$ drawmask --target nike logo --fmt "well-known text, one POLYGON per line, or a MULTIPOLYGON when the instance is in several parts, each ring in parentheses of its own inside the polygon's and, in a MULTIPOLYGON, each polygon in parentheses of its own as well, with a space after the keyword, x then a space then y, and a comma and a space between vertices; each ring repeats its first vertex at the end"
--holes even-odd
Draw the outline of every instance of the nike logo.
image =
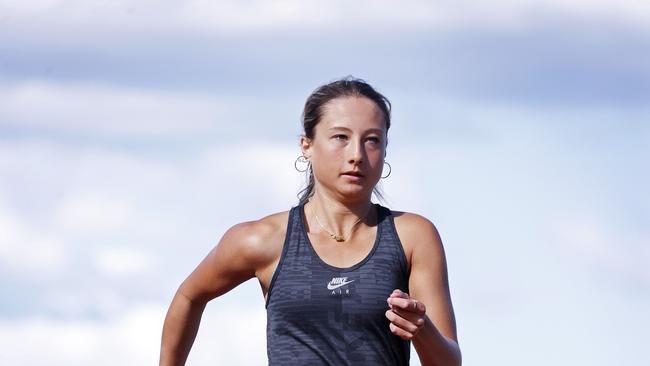
POLYGON ((327 289, 329 290, 333 290, 348 284, 352 282, 354 282, 354 280, 347 281, 347 277, 334 277, 327 285, 327 289))

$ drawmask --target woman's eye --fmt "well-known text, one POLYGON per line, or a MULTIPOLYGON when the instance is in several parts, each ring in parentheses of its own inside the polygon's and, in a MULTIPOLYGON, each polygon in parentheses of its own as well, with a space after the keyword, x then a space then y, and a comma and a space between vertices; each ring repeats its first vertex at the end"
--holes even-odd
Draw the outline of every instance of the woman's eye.
POLYGON ((339 134, 332 136, 336 139, 341 140, 346 140, 347 138, 347 136, 345 135, 339 134))
POLYGON ((376 144, 380 143, 381 142, 379 138, 375 137, 372 137, 368 138, 368 140, 376 144))

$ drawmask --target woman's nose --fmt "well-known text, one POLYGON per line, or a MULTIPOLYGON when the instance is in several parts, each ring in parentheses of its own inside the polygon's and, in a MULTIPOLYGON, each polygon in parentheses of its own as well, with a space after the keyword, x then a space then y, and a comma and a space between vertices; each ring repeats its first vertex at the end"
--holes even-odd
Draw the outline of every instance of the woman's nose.
POLYGON ((356 165, 360 164, 363 160, 363 146, 361 142, 357 141, 348 145, 351 150, 349 153, 350 153, 350 157, 349 162, 355 165, 356 165))

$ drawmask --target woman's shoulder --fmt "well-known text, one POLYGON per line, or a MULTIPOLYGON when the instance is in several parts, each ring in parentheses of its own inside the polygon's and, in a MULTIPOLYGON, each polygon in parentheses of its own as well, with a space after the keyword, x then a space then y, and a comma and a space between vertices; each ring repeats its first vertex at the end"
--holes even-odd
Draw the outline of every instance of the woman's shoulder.
POLYGON ((224 235, 224 241, 235 244, 242 255, 246 256, 252 259, 256 258, 263 261, 267 259, 272 259, 281 252, 282 246, 287 229, 288 215, 289 211, 283 211, 270 214, 259 219, 255 220, 238 223, 229 228, 224 235))
POLYGON ((416 213, 411 212, 391 210, 391 213, 394 218, 395 227, 398 235, 405 249, 410 252, 417 246, 442 246, 439 234, 437 229, 433 222, 424 216, 416 213))
POLYGON ((281 222, 286 213, 279 212, 257 220, 239 223, 232 226, 225 232, 218 243, 192 273, 184 283, 184 294, 191 299, 198 299, 207 301, 228 291, 239 284, 266 271, 281 253, 282 239, 278 239, 283 235, 284 229, 281 222))
POLYGON ((394 218, 395 224, 398 225, 407 227, 409 229, 418 231, 421 230, 435 230, 435 226, 431 220, 422 215, 416 213, 404 211, 391 210, 391 214, 394 218))
POLYGON ((250 221, 243 222, 233 225, 228 231, 232 230, 239 235, 249 240, 262 239, 268 239, 269 236, 272 236, 286 230, 289 210, 270 214, 259 219, 250 221))

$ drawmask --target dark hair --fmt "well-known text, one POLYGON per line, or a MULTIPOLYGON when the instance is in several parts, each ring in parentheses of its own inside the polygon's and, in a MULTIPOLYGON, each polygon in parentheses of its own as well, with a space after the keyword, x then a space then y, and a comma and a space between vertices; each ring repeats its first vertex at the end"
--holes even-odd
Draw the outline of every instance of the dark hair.
MULTIPOLYGON (((391 104, 388 99, 363 80, 350 76, 343 78, 318 87, 307 99, 302 114, 302 123, 304 131, 304 136, 310 139, 314 139, 314 130, 316 126, 320 121, 324 113, 324 107, 330 101, 337 98, 350 96, 355 97, 365 97, 373 101, 383 113, 386 125, 386 132, 390 128, 391 116, 391 104)), ((304 203, 313 195, 315 182, 311 164, 310 162, 306 173, 307 186, 298 193, 299 203, 304 203)), ((373 187, 373 193, 381 200, 385 200, 379 186, 373 187)))

